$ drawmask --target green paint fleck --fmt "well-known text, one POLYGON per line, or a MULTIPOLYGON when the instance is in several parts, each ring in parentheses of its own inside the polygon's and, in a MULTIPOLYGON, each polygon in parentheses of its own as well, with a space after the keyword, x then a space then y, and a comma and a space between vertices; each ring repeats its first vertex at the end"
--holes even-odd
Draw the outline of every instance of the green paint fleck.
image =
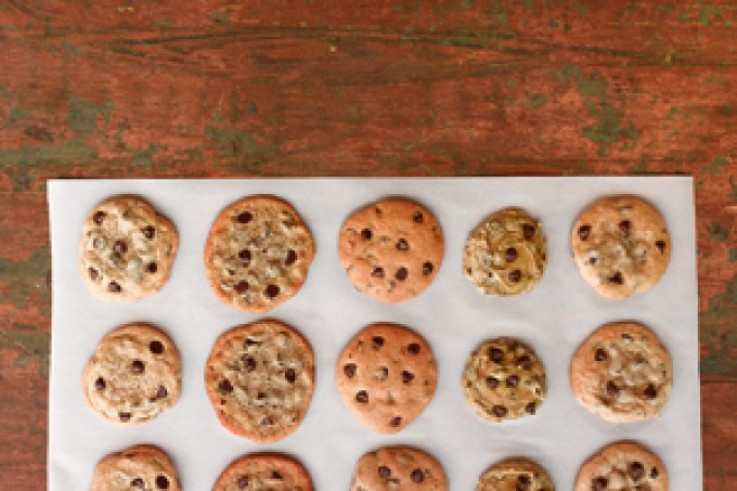
POLYGON ((734 247, 729 249, 729 262, 733 263, 736 262, 737 262, 737 248, 734 247))
POLYGON ((187 126, 181 123, 178 123, 176 127, 176 130, 181 133, 181 132, 185 132, 187 128, 187 126))
POLYGON ((705 348, 705 353, 701 358, 701 372, 708 375, 737 377, 737 331, 733 328, 737 320, 737 275, 735 275, 722 293, 715 295, 709 302, 707 309, 701 312, 699 317, 700 333, 700 342, 705 348))
POLYGON ((533 107, 539 107, 543 106, 547 103, 547 99, 541 94, 533 94, 528 100, 528 104, 533 107))
POLYGON ((160 145, 155 144, 151 144, 144 150, 137 151, 132 158, 132 164, 138 166, 153 167, 153 161, 152 159, 154 155, 164 149, 164 147, 160 145))
POLYGON ((18 355, 14 363, 15 367, 22 368, 26 366, 33 360, 38 360, 38 375, 44 377, 48 376, 50 346, 50 337, 49 332, 39 331, 37 327, 18 323, 12 325, 12 330, 4 330, 0 331, 0 350, 8 349, 15 351, 18 355))
POLYGON ((628 171, 629 174, 639 175, 646 174, 650 172, 649 167, 649 163, 652 159, 652 156, 650 154, 644 153, 641 157, 638 165, 634 167, 629 168, 628 171))
POLYGON ((676 57, 678 54, 677 49, 670 48, 666 50, 663 58, 662 65, 665 67, 670 67, 675 65, 677 61, 676 57))
POLYGON ((734 116, 737 112, 737 106, 731 105, 723 105, 718 108, 718 112, 721 116, 728 117, 734 116))
POLYGON ((514 79, 508 79, 505 83, 508 88, 513 89, 517 87, 518 85, 518 81, 514 79))
POLYGON ((461 0, 461 5, 463 9, 471 9, 476 7, 476 3, 475 0, 461 0))
POLYGON ((258 113, 258 109, 256 104, 252 102, 250 102, 246 104, 246 111, 250 114, 254 114, 258 113))
POLYGON ((26 117, 30 113, 18 106, 13 106, 10 111, 6 121, 5 127, 9 129, 16 128, 18 122, 26 117))
POLYGON ((674 10, 674 6, 670 4, 658 4, 656 5, 658 9, 667 12, 671 12, 674 10))
POLYGON ((90 135, 97 127, 97 119, 99 115, 102 115, 108 123, 114 106, 112 101, 108 99, 100 106, 75 96, 70 99, 69 104, 69 108, 66 120, 68 126, 77 133, 83 135, 90 135))
POLYGON ((30 258, 24 261, 16 261, 0 257, 0 304, 12 303, 16 308, 25 309, 34 305, 45 305, 50 304, 50 290, 46 279, 50 273, 51 262, 49 245, 36 250, 30 258))
POLYGON ((556 20, 550 20, 548 26, 549 28, 553 29, 557 29, 561 26, 560 25, 556 20))
POLYGON ((722 19, 723 17, 721 6, 708 4, 704 4, 700 0, 693 5, 697 9, 698 15, 698 19, 697 23, 702 26, 709 26, 712 21, 716 19, 722 19))
POLYGON ((729 230, 723 225, 718 223, 714 223, 708 227, 708 233, 711 238, 717 241, 722 242, 726 240, 729 236, 729 230))
POLYGON ((725 169, 723 168, 731 162, 727 157, 721 156, 717 156, 708 164, 703 167, 703 170, 708 172, 712 175, 717 175, 721 173, 725 169))
POLYGON ((587 8, 581 0, 574 0, 574 5, 576 10, 580 15, 584 15, 586 14, 588 10, 587 8))
POLYGON ((730 197, 733 201, 737 201, 737 183, 735 183, 734 176, 730 176, 729 178, 730 190, 730 197))

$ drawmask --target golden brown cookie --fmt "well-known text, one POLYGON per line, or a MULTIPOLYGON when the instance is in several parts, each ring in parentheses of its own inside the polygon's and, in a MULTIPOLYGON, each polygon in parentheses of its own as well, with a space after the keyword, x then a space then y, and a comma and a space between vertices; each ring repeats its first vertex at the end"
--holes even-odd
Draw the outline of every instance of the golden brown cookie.
POLYGON ((612 196, 598 200, 585 209, 577 219, 571 232, 571 246, 575 261, 585 281, 603 296, 614 299, 620 299, 649 289, 657 283, 665 272, 670 260, 672 244, 664 218, 655 207, 643 199, 635 196, 612 196))
POLYGON ((662 461, 654 454, 636 442, 616 442, 602 449, 583 464, 580 470, 573 491, 637 490, 660 491, 668 491, 668 473, 662 461))
POLYGON ((339 393, 344 403, 356 419, 372 430, 381 433, 395 433, 400 431, 424 411, 433 398, 437 381, 437 369, 431 348, 421 336, 402 326, 391 324, 374 324, 364 329, 353 338, 340 355, 336 369, 336 377, 339 393))
POLYGON ((234 433, 254 441, 269 442, 280 440, 291 434, 300 425, 306 414, 310 404, 314 387, 314 356, 310 344, 293 328, 274 320, 264 320, 232 329, 220 336, 213 347, 206 365, 205 381, 208 397, 222 425, 234 433))
POLYGON ((205 252, 205 266, 211 287, 219 299, 235 309, 252 312, 266 311, 282 303, 296 294, 305 282, 308 270, 314 256, 314 242, 310 232, 295 209, 286 202, 276 197, 258 195, 242 199, 226 207, 214 221, 207 240, 205 252))
POLYGON ((443 233, 439 223, 430 211, 416 202, 400 198, 388 198, 369 205, 353 213, 342 226, 339 238, 339 256, 350 280, 359 291, 385 302, 393 303, 409 299, 421 293, 433 280, 441 266, 444 249, 443 233))
POLYGON ((92 292, 100 298, 108 300, 136 300, 159 291, 168 280, 178 250, 178 236, 174 225, 165 217, 154 210, 150 204, 141 198, 130 196, 117 196, 98 204, 85 220, 80 246, 80 268, 83 279, 92 292))
POLYGON ((570 376, 573 393, 581 404, 594 413, 611 422, 630 422, 658 416, 668 399, 672 384, 673 369, 670 355, 655 335, 644 326, 630 322, 606 324, 589 336, 573 356, 570 368, 570 376))
POLYGON ((475 491, 554 491, 555 487, 550 477, 544 469, 535 463, 525 459, 516 458, 500 462, 487 469, 480 477, 475 491))
POLYGON ((102 418, 108 422, 124 424, 144 423, 156 417, 162 412, 175 405, 181 392, 181 361, 177 348, 169 337, 158 329, 146 324, 130 324, 111 331, 101 340, 83 372, 82 381, 84 395, 89 407, 102 418))
POLYGON ((313 491, 313 483, 306 469, 297 461, 284 455, 272 454, 250 454, 242 457, 231 463, 221 474, 213 487, 213 491, 239 491, 243 490, 264 491, 313 491))
POLYGON ((499 422, 534 414, 544 401, 546 390, 546 379, 544 367, 531 347, 516 339, 501 337, 482 343, 470 356, 462 378, 462 383, 466 400, 482 418, 494 422, 499 422))
POLYGON ((521 208, 506 208, 493 214, 476 227, 469 236, 465 244, 463 270, 466 277, 475 284, 478 290, 488 295, 507 296, 519 295, 532 289, 542 277, 546 262, 546 241, 540 221, 532 218, 521 208))
POLYGON ((390 446, 381 448, 363 455, 356 464, 351 491, 395 491, 406 490, 429 491, 448 491, 447 479, 440 463, 433 456, 414 448, 403 446, 390 446))
POLYGON ((146 490, 157 491, 161 490, 178 491, 182 489, 172 462, 164 451, 154 446, 146 445, 142 445, 129 448, 121 452, 108 455, 98 463, 94 471, 90 491, 113 491, 146 490))

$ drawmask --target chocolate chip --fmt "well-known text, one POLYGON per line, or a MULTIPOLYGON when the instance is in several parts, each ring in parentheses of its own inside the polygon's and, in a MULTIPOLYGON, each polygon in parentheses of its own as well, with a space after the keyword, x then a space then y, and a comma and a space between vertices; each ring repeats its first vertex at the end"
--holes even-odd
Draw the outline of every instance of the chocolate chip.
POLYGON ((238 479, 237 484, 240 489, 244 489, 248 487, 249 483, 249 480, 247 476, 242 476, 238 479))
POLYGON ((418 484, 423 482, 425 478, 424 472, 420 469, 419 468, 413 470, 410 477, 413 482, 418 484))
POLYGON ((592 482, 592 491, 604 491, 606 488, 608 484, 608 479, 607 479, 603 477, 596 477, 592 482))
POLYGON ((94 223, 98 225, 102 225, 103 222, 106 215, 106 213, 102 211, 98 211, 94 213, 93 218, 94 223))
POLYGON ((636 482, 642 479, 645 475, 645 468, 641 462, 636 461, 629 465, 628 471, 629 475, 632 480, 636 482))
POLYGON ((153 239, 155 235, 155 229, 154 227, 149 225, 150 226, 147 226, 141 230, 144 236, 148 239, 153 239))
POLYGON ((244 280, 243 280, 239 282, 234 286, 234 290, 239 294, 243 294, 248 290, 249 286, 248 282, 244 280))
POLYGON ((377 470, 378 470, 378 474, 381 479, 387 480, 390 478, 391 474, 391 470, 386 466, 379 466, 377 470))
POLYGON ((272 471, 271 478, 271 479, 275 480, 279 480, 279 481, 283 480, 283 478, 281 474, 277 471, 272 471))
POLYGON ((525 223, 522 227, 523 231, 523 235, 526 240, 530 240, 534 235, 535 231, 535 227, 533 225, 525 223))
POLYGON ((397 242, 396 244, 396 248, 401 251, 405 251, 409 250, 409 244, 404 238, 400 238, 397 242))
POLYGON ((646 387, 644 394, 645 396, 651 399, 653 399, 657 397, 657 391, 653 384, 651 384, 646 387))
POLYGON ((242 249, 244 250, 239 251, 238 256, 241 261, 241 263, 243 267, 247 267, 250 263, 252 256, 251 252, 247 249, 242 249))
POLYGON ((137 374, 142 374, 145 370, 145 366, 143 362, 139 360, 134 360, 131 364, 131 369, 132 373, 137 374))
POLYGON ((635 339, 630 335, 625 333, 621 335, 622 339, 626 340, 627 341, 632 341, 635 339))
POLYGON ((597 257, 591 257, 589 260, 589 264, 591 265, 595 265, 598 261, 597 257))
POLYGON ((402 418, 398 416, 395 417, 394 417, 389 421, 389 425, 393 427, 398 427, 400 426, 402 422, 402 418))
POLYGON ((278 296, 280 292, 280 288, 277 285, 271 284, 269 285, 268 285, 265 291, 266 296, 270 298, 274 298, 278 296))
POLYGON ((379 336, 373 336, 372 339, 372 345, 374 349, 378 349, 382 347, 384 345, 385 341, 383 337, 379 336))
POLYGON ((120 254, 124 254, 127 252, 128 248, 125 242, 118 240, 120 241, 116 241, 113 247, 114 252, 120 254))
POLYGON ((356 401, 360 403, 368 403, 369 399, 368 391, 362 390, 358 392, 357 391, 355 398, 356 401))
POLYGON ((257 398, 258 400, 262 400, 266 399, 267 396, 265 392, 263 392, 259 391, 257 394, 257 398))
POLYGON ((100 391, 105 390, 106 388, 106 384, 105 380, 101 377, 100 377, 96 379, 95 384, 95 388, 100 391))
POLYGON ((244 370, 249 373, 255 370, 257 366, 257 363, 255 359, 247 356, 242 359, 244 370))
POLYGON ((372 277, 379 278, 384 278, 385 274, 383 268, 379 267, 375 267, 371 274, 372 277))
POLYGON ((607 352, 603 349, 600 348, 595 351, 595 353, 594 357, 597 362, 605 361, 608 357, 607 352))
POLYGON ((164 345, 159 341, 155 340, 151 342, 150 341, 149 347, 150 351, 154 354, 159 354, 163 353, 164 349, 164 345))
POLYGON ((522 355, 517 361, 517 366, 522 369, 526 370, 530 370, 532 366, 532 362, 531 358, 527 355, 522 355))
POLYGON ((408 371, 402 371, 402 382, 406 384, 410 382, 415 378, 414 374, 408 371))
POLYGON ((246 211, 241 213, 237 216, 237 218, 238 222, 244 224, 249 222, 252 220, 253 216, 250 212, 246 211))
POLYGON ((505 258, 507 262, 512 262, 516 260, 518 256, 517 250, 513 247, 510 247, 506 249, 505 254, 505 258))
POLYGON ((294 369, 290 368, 285 371, 285 378, 290 384, 294 384, 296 381, 296 373, 294 369))
POLYGON ((354 377, 357 371, 357 367, 356 364, 352 363, 347 363, 349 364, 344 365, 344 372, 346 376, 350 378, 354 377))
POLYGON ((623 284, 623 278, 622 273, 618 271, 613 275, 608 278, 608 281, 611 283, 621 285, 623 284))
POLYGON ((420 353, 421 349, 420 345, 417 343, 410 343, 407 348, 408 352, 411 354, 416 355, 420 353))
POLYGON ((159 387, 157 391, 157 398, 160 399, 166 398, 168 395, 168 390, 163 385, 159 387))
POLYGON ((158 268, 156 262, 152 262, 148 264, 146 268, 146 271, 151 274, 155 274, 156 273, 158 268))
POLYGON ((619 223, 619 228, 622 232, 622 233, 626 235, 629 234, 631 226, 631 222, 628 220, 624 220, 619 223))
POLYGON ((413 216, 413 221, 416 223, 423 223, 424 219, 424 215, 421 212, 417 211, 419 212, 415 212, 413 216))
POLYGON ((156 479, 156 484, 157 488, 162 489, 168 489, 169 487, 169 482, 168 478, 162 475, 158 475, 156 479))
POLYGON ((655 479, 658 477, 659 473, 658 469, 656 467, 652 467, 650 474, 650 478, 655 479))
POLYGON ((495 347, 491 347, 488 352, 488 355, 491 360, 496 363, 501 363, 504 357, 504 352, 500 349, 495 347))
POLYGON ((231 383, 228 379, 224 379, 219 383, 218 388, 219 392, 224 395, 227 394, 232 393, 234 389, 231 383))
POLYGON ((407 268, 403 267, 401 267, 396 271, 395 276, 395 278, 400 281, 404 281, 408 276, 408 272, 407 268))
POLYGON ((488 376, 485 381, 487 386, 491 389, 495 389, 499 384, 499 380, 492 376, 488 376))
POLYGON ((91 267, 88 270, 89 275, 90 277, 93 281, 97 279, 99 275, 98 271, 95 269, 91 267))
POLYGON ((660 250, 661 254, 663 254, 665 250, 666 244, 663 240, 659 240, 655 242, 656 247, 660 250))
POLYGON ((145 488, 145 483, 143 479, 139 478, 136 478, 131 481, 131 486, 133 487, 142 489, 145 488))
POLYGON ((531 485, 531 480, 529 476, 525 474, 522 474, 517 477, 516 490, 517 491, 525 491, 529 489, 531 485))
POLYGON ((495 405, 494 407, 493 405, 493 411, 494 415, 500 418, 505 416, 508 412, 508 409, 504 406, 499 405, 495 405))
POLYGON ((429 261, 427 261, 423 263, 422 268, 422 274, 426 276, 431 274, 433 272, 434 268, 433 263, 429 261))
POLYGON ((535 402, 531 402, 526 405, 525 406, 525 411, 529 414, 534 415, 536 411, 536 406, 535 402))
POLYGON ((519 376, 515 375, 512 375, 506 378, 506 386, 511 388, 515 388, 518 386, 519 382, 519 376))
POLYGON ((270 426, 274 425, 274 420, 270 416, 266 416, 268 417, 264 417, 260 422, 260 425, 265 426, 270 426))
POLYGON ((372 230, 366 228, 361 230, 361 237, 365 240, 369 240, 372 238, 373 234, 372 230))
POLYGON ((120 421, 125 422, 131 421, 130 420, 133 414, 126 412, 121 412, 120 414, 119 412, 119 417, 120 421))
POLYGON ((614 382, 610 381, 608 381, 606 386, 606 390, 607 394, 611 397, 615 397, 619 395, 620 390, 614 382))
POLYGON ((521 279, 522 278, 522 274, 521 270, 517 269, 514 270, 510 272, 508 277, 510 281, 514 283, 518 283, 521 279))
POLYGON ((295 263, 297 259, 297 255, 295 251, 291 249, 287 252, 287 256, 285 260, 285 265, 289 266, 295 263))
POLYGON ((251 346, 259 345, 260 344, 259 341, 250 338, 246 338, 244 341, 244 347, 247 348, 251 346))
POLYGON ((108 288, 109 291, 115 293, 119 293, 122 289, 120 285, 117 282, 113 281, 109 283, 108 288))
POLYGON ((589 225, 581 225, 583 226, 579 227, 578 232, 579 237, 582 241, 586 241, 588 238, 590 234, 591 230, 591 226, 589 225))

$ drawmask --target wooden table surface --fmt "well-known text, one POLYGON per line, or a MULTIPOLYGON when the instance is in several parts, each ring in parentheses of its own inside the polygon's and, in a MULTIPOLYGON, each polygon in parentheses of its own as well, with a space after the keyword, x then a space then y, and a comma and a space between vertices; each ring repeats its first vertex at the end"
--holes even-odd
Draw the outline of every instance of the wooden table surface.
POLYGON ((590 175, 689 174, 696 179, 704 472, 705 490, 737 490, 737 202, 737 4, 709 2, 521 1, 514 3, 473 1, 284 1, 0 0, 0 353, 0 489, 45 490, 50 310, 50 267, 46 179, 61 177, 222 177, 283 176, 590 175))

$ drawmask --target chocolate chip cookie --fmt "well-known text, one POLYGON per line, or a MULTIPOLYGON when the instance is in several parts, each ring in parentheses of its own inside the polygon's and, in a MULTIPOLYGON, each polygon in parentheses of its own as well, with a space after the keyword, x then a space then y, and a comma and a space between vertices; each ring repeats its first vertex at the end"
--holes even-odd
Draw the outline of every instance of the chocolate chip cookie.
POLYGON ((654 206, 641 198, 633 196, 613 196, 598 200, 583 211, 575 222, 571 234, 571 244, 573 256, 582 276, 599 294, 612 299, 620 299, 649 289, 657 283, 665 272, 670 260, 672 244, 664 218, 654 206))
POLYGON ((499 422, 534 414, 544 401, 546 390, 546 379, 544 367, 531 347, 516 339, 501 337, 482 343, 470 356, 462 378, 462 382, 465 398, 481 417, 493 422, 499 422))
POLYGON ((607 324, 589 336, 573 356, 570 368, 570 376, 573 393, 581 404, 594 413, 611 422, 632 422, 659 415, 667 401, 671 389, 673 373, 671 357, 654 333, 642 325, 629 322, 607 324))
POLYGON ((182 489, 173 464, 165 452, 156 447, 148 445, 141 445, 132 447, 115 454, 108 455, 98 463, 94 471, 90 491, 125 491, 138 489, 156 491, 161 490, 178 491, 182 489))
POLYGON ((478 290, 488 295, 507 296, 519 295, 532 289, 542 277, 546 262, 546 241, 540 221, 530 217, 524 210, 517 208, 506 208, 493 214, 476 227, 469 236, 464 247, 464 255, 463 270, 466 277, 475 284, 478 290))
POLYGON ((443 260, 444 242, 442 230, 434 215, 427 209, 414 201, 398 198, 388 198, 369 205, 353 213, 342 226, 339 238, 339 256, 351 282, 361 292, 385 302, 393 303, 409 299, 416 296, 429 286, 437 274, 443 260))
POLYGON ((221 301, 235 309, 252 312, 266 311, 286 301, 298 292, 306 280, 308 270, 314 256, 314 243, 311 233, 294 208, 286 202, 273 196, 250 196, 234 203, 225 208, 214 221, 207 240, 204 260, 210 286, 221 301))
POLYGON ((449 489, 447 479, 441 464, 433 456, 414 448, 403 446, 391 446, 381 448, 363 455, 356 464, 351 491, 396 491, 400 490, 437 491, 445 491, 449 489))
POLYGON ((274 454, 250 454, 242 457, 230 464, 221 474, 213 487, 213 491, 236 491, 243 490, 266 491, 270 490, 279 491, 313 491, 313 483, 307 471, 300 463, 293 459, 282 455, 274 454))
POLYGON ((555 487, 551 479, 545 470, 535 463, 528 460, 515 458, 503 461, 492 466, 481 475, 475 491, 554 491, 555 487))
POLYGON ((668 473, 662 461, 654 454, 636 442, 616 442, 604 448, 584 463, 580 470, 573 491, 637 490, 662 491, 668 491, 668 473))
POLYGON ((93 411, 105 420, 113 423, 132 424, 147 422, 174 405, 178 401, 181 390, 181 362, 177 348, 169 337, 158 329, 146 324, 130 324, 111 331, 101 340, 83 372, 82 380, 83 390, 87 403, 93 411))
POLYGON ((233 433, 257 442, 273 442, 284 438, 296 430, 304 418, 311 401, 314 385, 314 358, 311 346, 297 331, 282 323, 272 320, 266 320, 234 328, 220 336, 213 347, 206 365, 205 381, 208 397, 221 423, 233 433))
POLYGON ((100 298, 108 300, 135 300, 157 292, 168 280, 178 250, 178 236, 174 225, 165 217, 155 211, 151 205, 141 198, 129 196, 119 196, 108 199, 95 207, 85 221, 79 248, 79 262, 82 278, 93 293, 100 298))
POLYGON ((430 347, 422 337, 405 327, 391 324, 374 324, 364 329, 354 337, 340 355, 336 369, 336 381, 341 398, 354 417, 368 428, 380 433, 395 433, 400 431, 423 412, 433 398, 437 380, 437 370, 434 357, 430 347))

